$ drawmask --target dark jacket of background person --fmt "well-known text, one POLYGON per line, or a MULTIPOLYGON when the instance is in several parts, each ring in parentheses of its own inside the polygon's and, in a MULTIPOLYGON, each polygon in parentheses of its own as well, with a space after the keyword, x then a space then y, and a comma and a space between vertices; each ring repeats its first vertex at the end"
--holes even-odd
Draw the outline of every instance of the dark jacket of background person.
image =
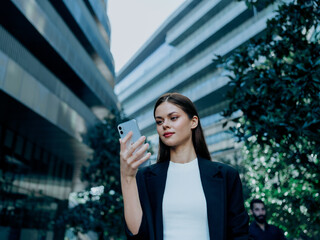
POLYGON ((249 230, 251 239, 256 240, 286 240, 286 239, 282 230, 275 226, 267 223, 265 223, 265 231, 262 230, 254 220, 250 225, 249 230))
MULTIPOLYGON (((243 240, 248 239, 248 228, 249 218, 243 204, 243 200, 242 187, 238 172, 230 166, 204 159, 198 157, 199 168, 202 185, 207 204, 207 211, 210 240, 243 240)), ((163 228, 162 201, 164 193, 169 162, 169 161, 158 163, 139 170, 136 176, 140 200, 143 212, 142 222, 138 234, 134 235, 126 228, 126 233, 129 240, 163 240, 163 228)))

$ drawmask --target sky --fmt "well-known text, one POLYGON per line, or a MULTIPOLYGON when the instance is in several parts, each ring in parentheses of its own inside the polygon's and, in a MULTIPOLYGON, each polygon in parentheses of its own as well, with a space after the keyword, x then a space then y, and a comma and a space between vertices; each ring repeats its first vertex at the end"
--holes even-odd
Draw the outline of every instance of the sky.
POLYGON ((111 51, 113 55, 115 63, 115 71, 118 72, 125 64, 139 49, 161 25, 185 0, 108 0, 107 12, 111 26, 111 51))

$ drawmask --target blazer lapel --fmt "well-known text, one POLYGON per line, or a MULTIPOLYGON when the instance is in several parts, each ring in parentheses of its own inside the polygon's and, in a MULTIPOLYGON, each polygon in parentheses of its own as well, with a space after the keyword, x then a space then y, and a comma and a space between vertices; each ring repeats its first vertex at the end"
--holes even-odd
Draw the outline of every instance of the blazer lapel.
POLYGON ((226 214, 224 211, 225 207, 224 206, 226 199, 224 199, 224 194, 225 196, 223 185, 223 180, 221 172, 219 167, 214 162, 204 159, 198 157, 199 168, 200 172, 201 180, 206 200, 207 204, 207 208, 208 220, 210 239, 221 240, 223 239, 223 234, 224 230, 223 228, 225 219, 224 216, 226 214))
POLYGON ((155 230, 155 239, 158 240, 162 240, 163 238, 163 223, 162 206, 163 198, 165 187, 167 175, 168 165, 169 167, 169 161, 166 161, 166 162, 155 164, 153 168, 151 168, 146 177, 146 183, 152 211, 153 219, 155 230))
MULTIPOLYGON (((207 204, 207 208, 208 220, 210 239, 221 240, 223 239, 223 234, 224 230, 223 228, 225 219, 224 215, 225 203, 226 199, 224 198, 225 194, 223 185, 224 183, 220 169, 221 168, 211 161, 204 159, 198 157, 198 161, 201 179, 202 184, 207 204)), ((167 160, 166 162, 155 164, 146 175, 146 184, 151 206, 156 240, 163 240, 163 220, 162 205, 169 163, 167 160)))

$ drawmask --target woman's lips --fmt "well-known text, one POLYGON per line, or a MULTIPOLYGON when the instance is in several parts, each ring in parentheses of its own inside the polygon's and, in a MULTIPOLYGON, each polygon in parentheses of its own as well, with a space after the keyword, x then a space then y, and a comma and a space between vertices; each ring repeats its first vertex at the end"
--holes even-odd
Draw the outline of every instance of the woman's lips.
POLYGON ((167 132, 169 133, 165 133, 162 135, 166 138, 170 137, 175 133, 171 132, 167 132))

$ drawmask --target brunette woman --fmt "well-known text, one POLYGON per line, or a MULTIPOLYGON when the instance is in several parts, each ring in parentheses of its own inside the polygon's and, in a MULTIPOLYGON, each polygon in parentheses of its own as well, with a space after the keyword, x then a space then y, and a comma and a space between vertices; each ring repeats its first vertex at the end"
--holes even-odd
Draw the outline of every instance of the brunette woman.
POLYGON ((147 167, 137 170, 139 166, 150 157, 150 153, 143 156, 149 145, 144 143, 145 137, 141 138, 128 149, 125 144, 131 138, 131 132, 120 142, 121 146, 120 158, 121 164, 121 182, 124 204, 124 210, 126 226, 127 239, 152 240, 210 240, 248 239, 248 223, 249 219, 244 207, 241 182, 237 171, 229 166, 218 162, 212 162, 205 140, 196 108, 189 98, 177 93, 168 93, 161 96, 156 103, 154 109, 154 116, 159 136, 159 149, 157 163, 147 167), (138 146, 142 146, 140 150, 133 154, 138 146))

